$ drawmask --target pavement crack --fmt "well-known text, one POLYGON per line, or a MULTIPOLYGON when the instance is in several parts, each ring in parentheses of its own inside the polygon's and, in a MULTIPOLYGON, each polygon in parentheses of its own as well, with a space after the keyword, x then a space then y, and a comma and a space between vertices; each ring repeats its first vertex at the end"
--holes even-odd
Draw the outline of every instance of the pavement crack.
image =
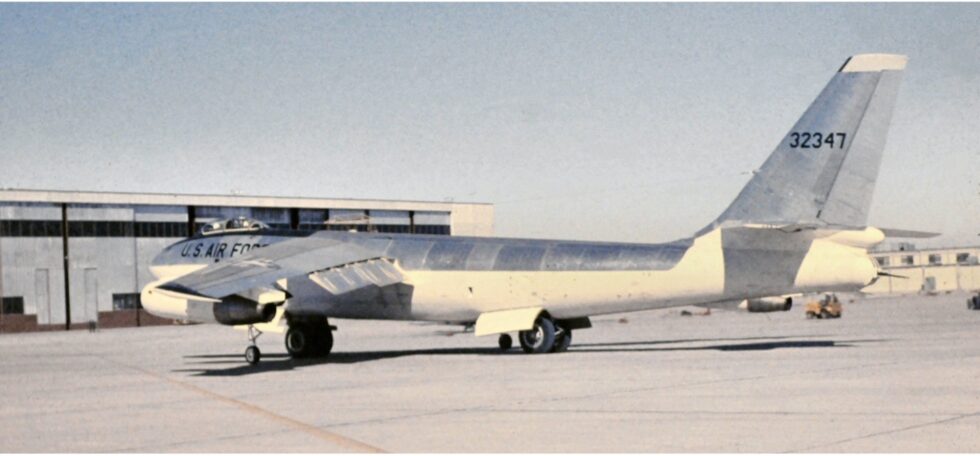
POLYGON ((980 412, 965 414, 924 423, 917 424, 883 431, 876 432, 822 444, 812 446, 800 449, 786 451, 785 453, 807 452, 815 449, 824 448, 851 442, 880 436, 903 432, 915 429, 944 424, 962 419, 976 416, 980 416, 980 412))
POLYGON ((310 424, 279 414, 247 402, 219 394, 191 383, 172 378, 168 376, 154 372, 144 368, 123 363, 104 357, 99 357, 109 362, 150 376, 171 384, 238 408, 245 411, 305 433, 319 439, 353 452, 364 452, 377 453, 386 452, 382 449, 326 430, 310 424))

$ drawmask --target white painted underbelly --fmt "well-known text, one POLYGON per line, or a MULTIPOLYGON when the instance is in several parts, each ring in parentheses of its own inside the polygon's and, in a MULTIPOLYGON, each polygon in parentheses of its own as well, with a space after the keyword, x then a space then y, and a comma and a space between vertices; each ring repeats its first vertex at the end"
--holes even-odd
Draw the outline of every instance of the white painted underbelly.
POLYGON ((554 318, 567 318, 684 305, 720 299, 724 290, 724 263, 722 254, 720 230, 716 230, 697 239, 678 264, 670 270, 652 271, 408 271, 408 283, 414 287, 411 302, 412 317, 420 319, 460 321, 473 320, 483 312, 506 309, 539 306, 545 308, 554 318))

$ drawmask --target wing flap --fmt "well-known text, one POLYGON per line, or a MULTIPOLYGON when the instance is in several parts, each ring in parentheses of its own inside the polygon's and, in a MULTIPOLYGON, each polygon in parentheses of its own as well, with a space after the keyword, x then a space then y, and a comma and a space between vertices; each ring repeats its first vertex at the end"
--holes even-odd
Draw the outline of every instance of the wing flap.
POLYGON ((404 282, 405 277, 400 269, 389 260, 380 258, 334 267, 309 274, 309 278, 318 285, 334 295, 341 295, 370 286, 376 286, 380 288, 404 282))

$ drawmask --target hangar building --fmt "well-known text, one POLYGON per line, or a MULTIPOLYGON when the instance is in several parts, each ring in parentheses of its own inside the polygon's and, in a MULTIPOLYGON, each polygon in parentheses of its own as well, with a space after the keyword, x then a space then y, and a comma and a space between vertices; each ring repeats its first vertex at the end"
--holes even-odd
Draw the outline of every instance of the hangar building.
POLYGON ((277 228, 347 230, 448 235, 488 236, 493 234, 493 205, 474 203, 273 197, 12 190, 0 190, 0 332, 157 324, 165 322, 140 310, 139 295, 141 288, 152 280, 148 266, 153 257, 168 245, 194 234, 202 225, 218 220, 242 216, 257 219, 277 228))
POLYGON ((902 277, 881 277, 877 282, 862 290, 867 293, 900 293, 962 291, 980 291, 980 246, 951 248, 916 249, 914 245, 902 243, 895 247, 878 250, 871 253, 884 271, 902 277))

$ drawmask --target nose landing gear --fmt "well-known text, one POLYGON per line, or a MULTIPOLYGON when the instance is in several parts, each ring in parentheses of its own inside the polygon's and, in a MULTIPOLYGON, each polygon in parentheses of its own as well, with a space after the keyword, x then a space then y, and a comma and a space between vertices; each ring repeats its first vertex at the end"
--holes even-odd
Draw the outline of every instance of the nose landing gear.
POLYGON ((255 344, 255 342, 262 333, 259 329, 255 328, 254 325, 249 325, 248 330, 248 336, 250 344, 245 351, 245 358, 248 364, 253 365, 257 364, 261 358, 261 352, 255 344))

